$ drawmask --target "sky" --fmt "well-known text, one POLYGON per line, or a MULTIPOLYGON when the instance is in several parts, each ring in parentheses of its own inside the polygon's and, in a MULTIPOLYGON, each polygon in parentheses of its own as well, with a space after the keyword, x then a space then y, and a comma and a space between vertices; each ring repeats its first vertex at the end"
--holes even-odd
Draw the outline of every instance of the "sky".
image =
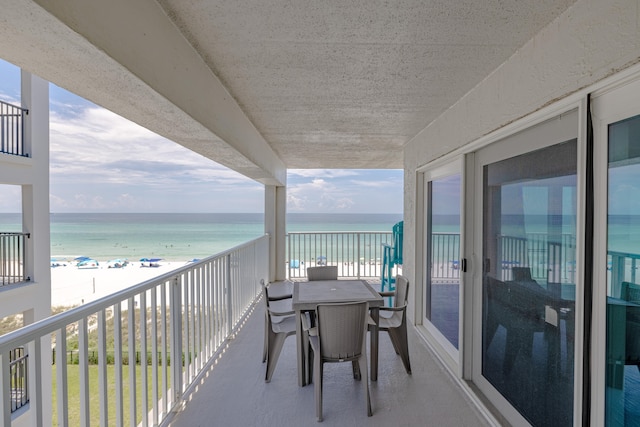
MULTIPOLYGON (((50 209, 52 213, 82 212, 264 212, 264 186, 236 172, 149 131, 109 111, 50 83, 50 209)), ((370 170, 314 169, 310 170, 289 170, 287 178, 287 212, 330 213, 402 213, 403 194, 403 170, 370 170)), ((20 69, 0 59, 0 100, 20 105, 20 69)), ((20 212, 20 189, 16 186, 0 185, 0 212, 20 212)))

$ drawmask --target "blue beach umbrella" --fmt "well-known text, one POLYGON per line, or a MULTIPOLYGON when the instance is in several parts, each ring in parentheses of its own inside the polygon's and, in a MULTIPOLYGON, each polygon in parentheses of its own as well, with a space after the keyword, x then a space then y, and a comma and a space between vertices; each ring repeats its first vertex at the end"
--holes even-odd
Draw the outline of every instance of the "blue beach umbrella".
POLYGON ((89 258, 79 261, 77 265, 78 268, 98 268, 99 264, 97 260, 89 258))
POLYGON ((163 258, 142 258, 140 259, 141 263, 141 267, 157 267, 161 266, 157 263, 163 258))

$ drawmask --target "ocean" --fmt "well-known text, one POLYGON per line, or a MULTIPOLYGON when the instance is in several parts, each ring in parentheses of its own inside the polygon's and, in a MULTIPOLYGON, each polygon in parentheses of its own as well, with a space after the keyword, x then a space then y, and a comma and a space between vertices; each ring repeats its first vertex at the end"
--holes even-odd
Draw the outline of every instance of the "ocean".
MULTIPOLYGON (((184 261, 208 257, 263 235, 264 231, 264 215, 258 213, 70 213, 55 213, 50 215, 51 229, 51 257, 62 260, 80 256, 87 256, 102 261, 117 258, 125 258, 136 262, 141 258, 161 258, 167 261, 184 261)), ((290 213, 287 217, 287 231, 391 231, 394 224, 402 219, 402 214, 306 214, 290 213)), ((0 231, 21 231, 21 214, 0 213, 0 231)))
MULTIPOLYGON (((116 258, 126 258, 133 261, 143 258, 162 258, 168 261, 183 261, 210 256, 263 235, 263 215, 259 213, 55 213, 50 215, 51 227, 51 257, 89 256, 101 261, 116 258)), ((391 231, 394 224, 402 219, 402 214, 322 214, 288 213, 287 218, 287 231, 391 231)), ((640 253, 640 216, 610 216, 609 231, 609 250, 631 253, 640 253)), ((0 231, 21 231, 21 215, 16 213, 0 213, 0 231)), ((450 221, 440 220, 433 226, 440 232, 458 232, 458 227, 450 221)), ((575 229, 564 229, 564 233, 575 234, 575 229)), ((574 223, 567 220, 565 224, 574 223)))

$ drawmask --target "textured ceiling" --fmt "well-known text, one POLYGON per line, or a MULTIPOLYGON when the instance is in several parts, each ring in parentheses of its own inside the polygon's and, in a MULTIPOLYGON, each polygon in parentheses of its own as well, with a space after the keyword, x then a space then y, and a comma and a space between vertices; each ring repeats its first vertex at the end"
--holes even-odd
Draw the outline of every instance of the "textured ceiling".
POLYGON ((572 4, 574 0, 404 0, 390 1, 368 0, 304 0, 300 1, 258 0, 210 1, 157 0, 167 14, 232 95, 259 132, 289 168, 401 168, 403 145, 507 59, 539 31, 572 4))
MULTIPOLYGON (((119 0, 101 1, 71 0, 5 0, 0 18, 0 57, 247 176, 267 184, 280 185, 286 181, 286 168, 403 168, 403 146, 509 58, 575 1, 571 0, 271 0, 119 0)), ((447 141, 427 141, 427 150, 447 141)))

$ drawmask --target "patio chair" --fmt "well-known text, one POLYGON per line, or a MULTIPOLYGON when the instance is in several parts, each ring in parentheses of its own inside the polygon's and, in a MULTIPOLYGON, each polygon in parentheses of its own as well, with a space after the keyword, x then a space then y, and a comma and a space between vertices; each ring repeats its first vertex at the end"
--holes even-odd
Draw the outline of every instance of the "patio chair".
POLYGON ((534 334, 543 333, 547 339, 552 328, 557 330, 558 326, 547 323, 545 311, 551 294, 534 281, 515 282, 515 281, 504 282, 487 275, 484 279, 485 293, 485 307, 483 341, 486 353, 500 325, 504 327, 506 335, 504 347, 503 372, 506 376, 510 375, 517 356, 521 352, 526 359, 531 360, 533 350, 534 334))
MULTIPOLYGON (((279 292, 275 292, 275 295, 269 293, 269 289, 274 285, 265 285, 264 279, 260 279, 261 286, 267 286, 267 291, 263 295, 267 303, 267 307, 268 307, 278 312, 289 311, 293 310, 291 305, 292 299, 291 291, 279 289, 279 292)), ((268 321, 267 317, 269 314, 267 310, 265 310, 265 328, 262 363, 266 362, 267 359, 269 330, 268 327, 268 321)), ((271 322, 278 323, 284 320, 285 316, 274 316, 271 322)))
MULTIPOLYGON (((624 308, 626 312, 625 331, 625 365, 636 365, 640 372, 640 310, 637 305, 631 305, 624 308)), ((621 296, 623 300, 638 304, 640 304, 640 285, 629 282, 622 282, 621 296)))
POLYGON ((318 266, 314 267, 307 267, 307 276, 309 281, 330 280, 337 280, 338 276, 338 271, 337 266, 318 266))
MULTIPOLYGON (((396 354, 400 355, 407 374, 411 374, 411 368, 409 354, 406 319, 406 312, 409 282, 405 276, 397 275, 395 280, 396 286, 395 291, 383 292, 379 294, 384 297, 393 297, 393 307, 379 307, 379 330, 388 332, 396 354)), ((370 331, 374 325, 369 324, 370 331)))
POLYGON ((296 322, 293 310, 283 311, 277 311, 271 308, 268 290, 268 286, 266 286, 263 280, 261 281, 263 296, 265 303, 265 351, 262 358, 266 360, 267 365, 266 367, 265 382, 270 382, 283 346, 287 337, 296 334, 296 322))
POLYGON ((622 282, 621 287, 621 299, 632 302, 636 303, 640 303, 640 285, 635 284, 630 282, 622 282))
MULTIPOLYGON (((309 330, 309 338, 313 352, 313 376, 316 406, 316 414, 318 422, 323 420, 322 405, 323 363, 352 362, 357 362, 358 372, 354 369, 354 374, 358 374, 356 378, 360 378, 364 386, 368 417, 372 415, 372 410, 369 390, 366 345, 366 337, 368 313, 368 302, 357 302, 356 303, 320 304, 316 309, 317 326, 311 329, 307 323, 304 328, 309 330)), ((302 322, 306 323, 304 317, 302 322)))

